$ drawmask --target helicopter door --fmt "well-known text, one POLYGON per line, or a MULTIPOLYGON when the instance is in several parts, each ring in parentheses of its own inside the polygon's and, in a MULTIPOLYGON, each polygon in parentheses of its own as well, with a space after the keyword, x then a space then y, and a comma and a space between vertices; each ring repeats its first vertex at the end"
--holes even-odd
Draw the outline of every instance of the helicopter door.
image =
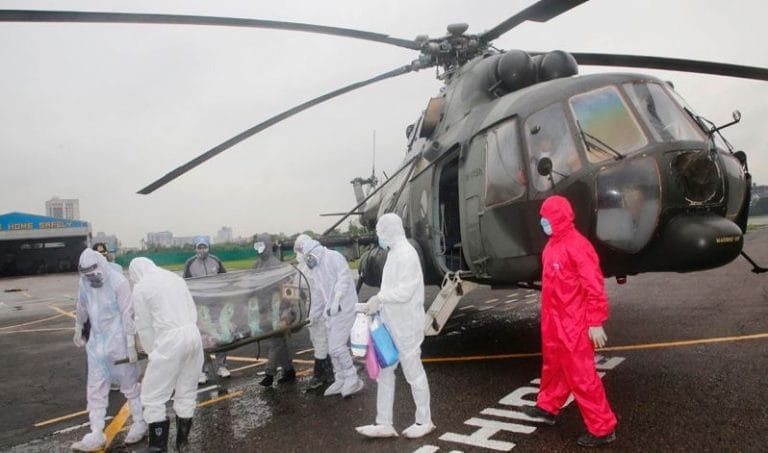
POLYGON ((459 165, 459 183, 460 209, 462 244, 464 255, 472 272, 479 277, 486 274, 485 264, 488 258, 483 245, 480 222, 483 215, 482 198, 484 187, 484 163, 486 143, 486 136, 482 134, 472 140, 469 146, 462 149, 462 158, 459 165))
POLYGON ((460 225, 460 216, 459 207, 460 203, 459 190, 459 162, 458 153, 453 153, 439 168, 436 179, 437 204, 436 209, 436 232, 438 256, 442 257, 442 264, 449 271, 467 270, 463 257, 462 250, 462 237, 460 225))

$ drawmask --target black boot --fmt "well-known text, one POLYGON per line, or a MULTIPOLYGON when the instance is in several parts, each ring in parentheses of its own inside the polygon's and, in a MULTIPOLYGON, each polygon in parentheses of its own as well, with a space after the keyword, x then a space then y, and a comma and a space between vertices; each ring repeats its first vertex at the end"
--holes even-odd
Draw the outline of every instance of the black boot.
POLYGON ((260 381, 259 385, 266 387, 271 387, 273 384, 274 378, 275 377, 269 374, 266 374, 264 378, 260 381))
POLYGON ((315 358, 314 363, 313 376, 307 386, 306 390, 310 391, 319 389, 325 385, 324 380, 324 364, 323 360, 315 358))
POLYGON ((283 369, 282 373, 279 379, 277 380, 278 384, 282 384, 292 382, 296 380, 296 376, 295 369, 291 368, 287 369, 283 369))
POLYGON ((330 355, 323 360, 323 366, 324 372, 323 379, 326 384, 329 385, 335 382, 335 378, 333 366, 330 355))
POLYGON ((577 443, 579 446, 592 448, 601 446, 616 441, 615 431, 613 431, 608 434, 603 436, 596 436, 588 432, 584 434, 577 439, 577 443))
POLYGON ((176 447, 177 451, 181 452, 185 450, 188 444, 188 437, 191 429, 192 423, 192 418, 182 418, 177 416, 176 421, 177 426, 176 447))
POLYGON ((150 423, 149 426, 149 445, 146 452, 151 453, 163 453, 167 451, 170 421, 166 419, 160 422, 150 423))

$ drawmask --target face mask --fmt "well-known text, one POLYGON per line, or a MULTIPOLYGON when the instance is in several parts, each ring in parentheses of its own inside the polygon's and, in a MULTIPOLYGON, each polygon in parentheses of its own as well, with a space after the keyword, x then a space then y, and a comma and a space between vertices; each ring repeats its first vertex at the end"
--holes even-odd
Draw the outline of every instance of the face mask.
POLYGON ((540 223, 542 229, 546 235, 551 236, 553 232, 552 227, 548 219, 544 218, 541 218, 540 223))
POLYGON ((104 281, 103 274, 99 271, 88 273, 83 275, 89 283, 91 287, 95 288, 99 288, 103 286, 104 281))
POLYGON ((203 248, 197 248, 197 252, 196 253, 198 258, 203 259, 205 259, 208 255, 208 251, 210 250, 206 247, 201 247, 203 248))
POLYGON ((258 254, 262 254, 265 250, 265 243, 261 242, 258 242, 254 243, 254 249, 258 254))
POLYGON ((388 247, 383 241, 381 237, 378 237, 378 245, 380 248, 385 250, 389 248, 388 247))

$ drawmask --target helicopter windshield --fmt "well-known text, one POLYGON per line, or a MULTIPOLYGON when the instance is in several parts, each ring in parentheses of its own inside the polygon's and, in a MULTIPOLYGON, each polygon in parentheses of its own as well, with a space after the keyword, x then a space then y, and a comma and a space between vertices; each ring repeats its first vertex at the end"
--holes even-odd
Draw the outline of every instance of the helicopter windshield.
POLYGON ((648 142, 640 127, 615 86, 607 86, 585 93, 574 96, 570 99, 570 105, 584 136, 604 146, 585 146, 587 157, 593 163, 615 158, 619 155, 625 155, 638 150, 645 146, 648 142))
POLYGON ((660 142, 675 141, 700 141, 704 139, 700 129, 699 130, 691 123, 690 118, 685 115, 669 96, 662 86, 652 83, 637 82, 624 84, 623 86, 646 125, 650 130, 655 140, 660 142))
POLYGON ((534 188, 538 191, 545 191, 551 188, 552 184, 561 180, 580 169, 582 164, 569 128, 569 124, 562 106, 558 104, 554 104, 533 114, 526 120, 525 127, 526 138, 530 160, 530 174, 534 188), (539 174, 537 168, 539 160, 545 157, 549 158, 552 162, 552 174, 545 176, 539 174))

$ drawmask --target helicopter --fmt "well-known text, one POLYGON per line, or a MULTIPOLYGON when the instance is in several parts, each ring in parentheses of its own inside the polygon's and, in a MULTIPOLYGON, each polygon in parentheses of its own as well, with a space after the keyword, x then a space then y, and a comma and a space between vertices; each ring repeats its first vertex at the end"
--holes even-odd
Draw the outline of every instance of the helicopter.
MULTIPOLYGON (((429 101, 423 114, 407 130, 407 154, 398 169, 349 212, 370 229, 381 214, 392 211, 403 217, 407 232, 421 254, 428 282, 439 282, 446 274, 459 273, 466 279, 497 286, 536 282, 540 275, 540 255, 546 240, 538 225, 538 206, 552 193, 567 196, 575 208, 578 228, 596 245, 605 275, 618 277, 656 271, 686 272, 722 266, 741 254, 751 185, 745 152, 735 151, 719 132, 737 121, 718 127, 694 113, 667 82, 642 74, 578 75, 578 65, 616 66, 676 70, 768 81, 767 69, 681 59, 594 53, 502 51, 493 47, 493 40, 526 21, 545 22, 586 2, 541 0, 481 34, 468 34, 466 24, 451 24, 446 35, 436 38, 399 39, 376 33, 316 25, 239 18, 151 14, 0 10, 0 21, 182 24, 266 28, 330 34, 398 46, 418 52, 417 58, 406 65, 330 92, 282 112, 216 146, 138 191, 146 195, 240 142, 304 110, 370 84, 433 67, 444 84, 439 94, 429 101)), ((374 286, 383 263, 381 253, 374 248, 367 257, 363 281, 374 286)))

